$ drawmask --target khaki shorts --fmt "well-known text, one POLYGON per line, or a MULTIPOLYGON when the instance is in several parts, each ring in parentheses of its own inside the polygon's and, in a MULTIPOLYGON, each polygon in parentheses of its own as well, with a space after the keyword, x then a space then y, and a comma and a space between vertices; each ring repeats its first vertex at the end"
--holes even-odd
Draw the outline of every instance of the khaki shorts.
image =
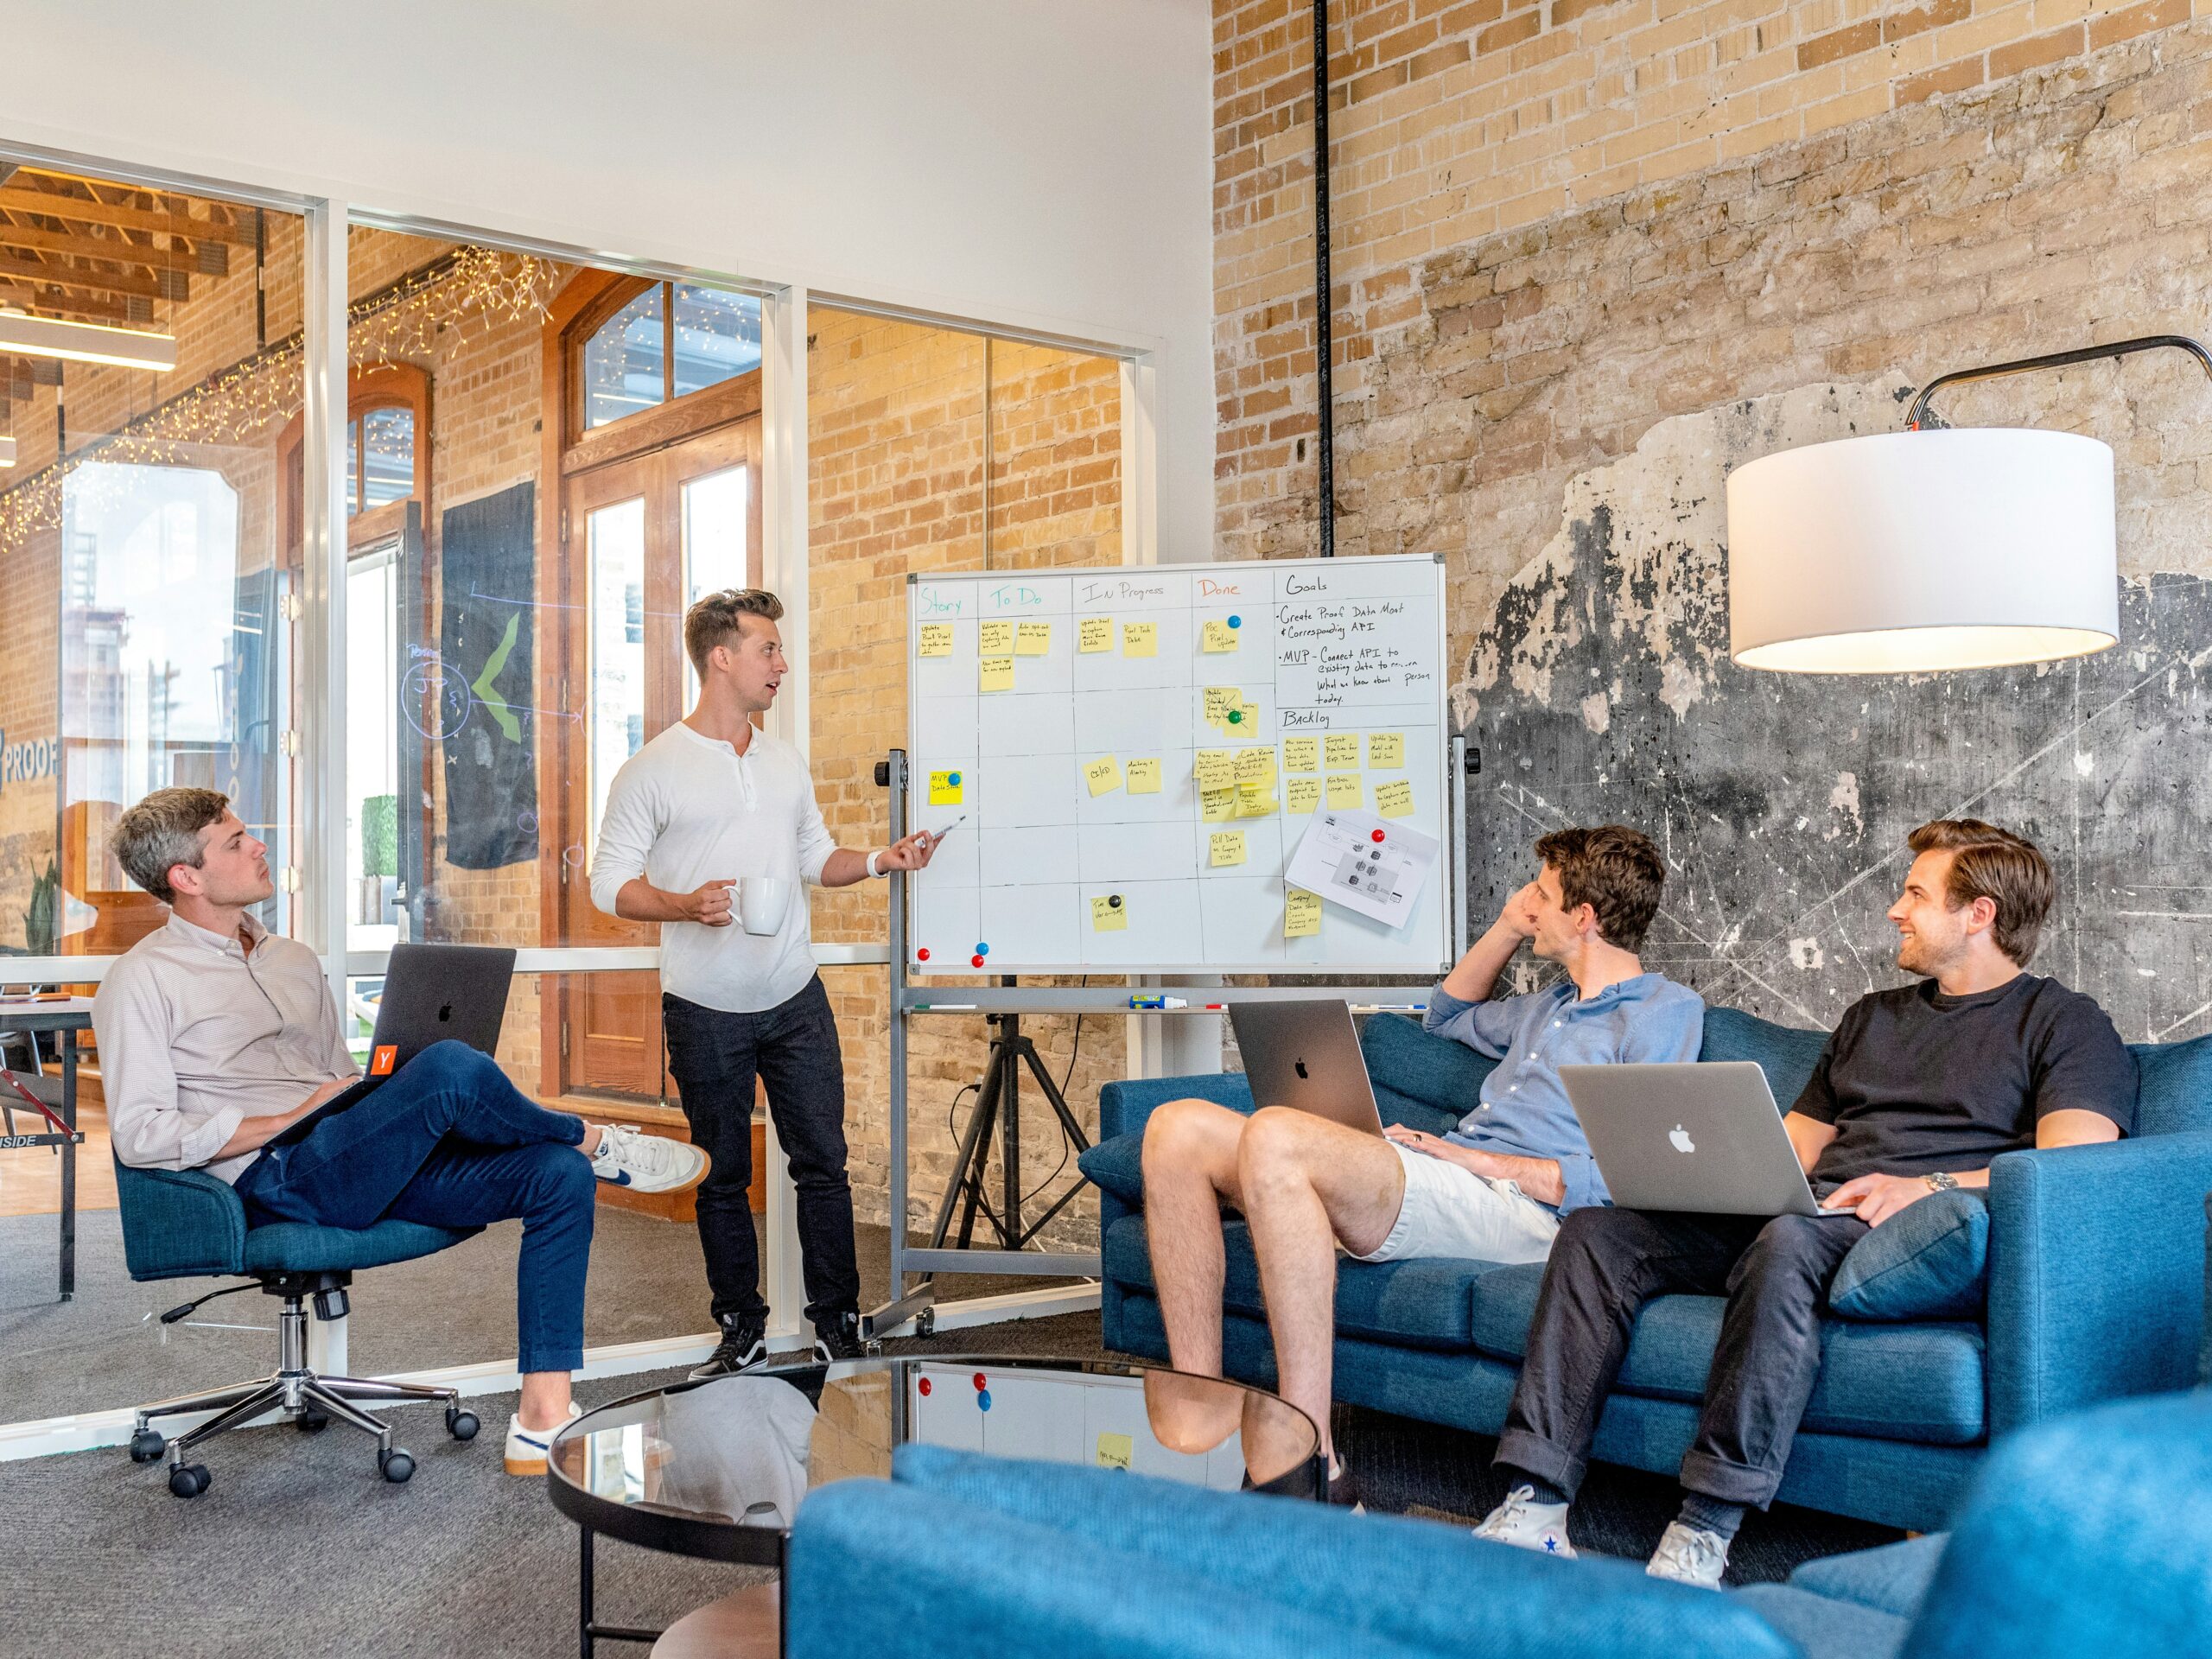
POLYGON ((1461 1166, 1393 1143, 1405 1168, 1405 1190, 1399 1214, 1388 1236, 1376 1251, 1355 1259, 1378 1262, 1416 1257, 1466 1258, 1507 1264, 1541 1262, 1547 1258, 1560 1223, 1554 1212, 1525 1196, 1513 1181, 1479 1177, 1461 1166))

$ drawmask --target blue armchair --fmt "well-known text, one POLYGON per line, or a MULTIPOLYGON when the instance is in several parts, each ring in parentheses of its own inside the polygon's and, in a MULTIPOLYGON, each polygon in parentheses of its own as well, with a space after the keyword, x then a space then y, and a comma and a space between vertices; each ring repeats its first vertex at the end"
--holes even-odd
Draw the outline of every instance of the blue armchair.
POLYGON ((434 1402, 444 1405, 446 1428, 458 1440, 473 1439, 480 1425, 450 1389, 316 1375, 307 1366, 306 1301, 312 1296, 317 1319, 345 1318, 352 1273, 429 1255, 460 1243, 480 1230, 451 1230, 390 1218, 359 1231, 288 1222, 250 1227, 243 1202, 227 1184, 202 1172, 134 1168, 117 1160, 116 1173, 126 1263, 133 1281, 243 1274, 251 1282, 213 1291, 161 1316, 174 1324, 211 1297, 257 1287, 282 1300, 278 1369, 265 1378, 162 1402, 137 1410, 130 1451, 135 1463, 168 1459, 169 1491, 188 1499, 207 1491, 211 1478, 204 1464, 187 1461, 188 1453, 213 1437, 280 1409, 302 1431, 317 1432, 335 1418, 378 1438, 378 1467, 386 1481, 404 1482, 415 1470, 411 1454, 394 1443, 391 1427, 355 1402, 434 1402), (151 1427, 156 1418, 212 1411, 216 1415, 173 1439, 151 1427))
MULTIPOLYGON (((1989 1297, 1986 1320, 1887 1324, 1826 1320, 1821 1372, 1783 1478, 1781 1499, 1901 1528, 1929 1532, 1946 1525, 1990 1441, 2002 1433, 2106 1399, 2184 1388, 2195 1375, 2200 1343, 2204 1194, 2212 1188, 2212 1040, 2136 1047, 2142 1080, 2136 1137, 2105 1146, 2006 1154, 1992 1166, 1989 1297)), ((1431 1258, 1386 1264, 1341 1263, 1337 1299, 1336 1396, 1356 1404, 1495 1435, 1503 1424, 1543 1268, 1431 1258)), ((1101 1141, 1078 1160, 1101 1190, 1103 1338, 1108 1348, 1165 1358, 1167 1351, 1147 1250, 1139 1153, 1145 1119, 1166 1099, 1196 1095, 1249 1112, 1253 1103, 1242 1074, 1109 1083, 1101 1092, 1101 1141)), ((1594 1455, 1614 1463, 1672 1475, 1692 1439, 1723 1302, 1714 1297, 1664 1296, 1647 1306, 1600 1422, 1594 1455)), ((1376 1014, 1364 1023, 1361 1040, 1385 1118, 1440 1131, 1465 1110, 1493 1063, 1397 1015, 1376 1014)), ((1780 1103, 1795 1099, 1827 1034, 1779 1027, 1732 1008, 1708 1010, 1701 1058, 1758 1061, 1780 1103)), ((1224 1357, 1232 1375, 1264 1384, 1274 1379, 1273 1354, 1246 1228, 1230 1222, 1224 1357)))
POLYGON ((1223 1494, 1083 1467, 999 1460, 918 1445, 897 1449, 891 1482, 856 1479, 823 1486, 801 1507, 789 1546, 787 1651, 798 1659, 856 1652, 883 1659, 940 1659, 988 1651, 996 1659, 1303 1659, 1316 1654, 1465 1656, 1475 1659, 2145 1659, 2199 1651, 2212 1624, 2212 1396, 2196 1393, 2107 1407, 2010 1436, 1986 1461, 1954 1534, 1807 1564, 1788 1583, 1719 1594, 1646 1578, 1639 1565, 1592 1557, 1564 1561, 1483 1541, 1458 1529, 1254 1495, 1223 1494))

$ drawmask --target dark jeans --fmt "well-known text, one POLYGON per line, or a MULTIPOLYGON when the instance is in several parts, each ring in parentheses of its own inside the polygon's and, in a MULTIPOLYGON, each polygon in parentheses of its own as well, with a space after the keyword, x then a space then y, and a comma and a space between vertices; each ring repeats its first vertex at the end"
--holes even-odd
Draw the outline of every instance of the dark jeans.
POLYGON ((760 1293, 758 1244, 747 1195, 752 1174, 751 1124, 756 1076, 765 1083, 770 1112, 794 1179, 808 1318, 819 1326, 858 1307, 860 1292, 844 1128, 844 1091, 839 1035, 819 975, 783 1004, 758 1013, 725 1013, 663 994, 668 1063, 695 1142, 708 1152, 713 1166, 696 1193, 697 1222, 715 1318, 766 1314, 767 1304, 760 1293))
POLYGON ((1570 1213, 1557 1233, 1529 1334, 1527 1353, 1496 1456, 1497 1463, 1536 1475, 1572 1495, 1582 1478, 1599 1415, 1629 1346, 1637 1313, 1648 1300, 1669 1293, 1726 1294, 1729 1299, 1707 1379, 1698 1433, 1681 1467, 1682 1486, 1715 1499, 1764 1508, 1773 1498, 1821 1363, 1820 1307, 1841 1258, 1869 1229, 1854 1217, 1755 1217, 1648 1212, 1593 1206, 1570 1213))
POLYGON ((429 1046, 359 1102, 321 1123, 297 1144, 270 1147, 242 1173, 236 1187, 254 1222, 285 1221, 359 1230, 389 1217, 459 1230, 518 1217, 524 1223, 518 1268, 518 1363, 522 1372, 573 1371, 582 1365, 584 1293, 595 1211, 595 1176, 577 1147, 585 1131, 581 1118, 546 1110, 521 1095, 489 1058, 456 1040, 429 1046))

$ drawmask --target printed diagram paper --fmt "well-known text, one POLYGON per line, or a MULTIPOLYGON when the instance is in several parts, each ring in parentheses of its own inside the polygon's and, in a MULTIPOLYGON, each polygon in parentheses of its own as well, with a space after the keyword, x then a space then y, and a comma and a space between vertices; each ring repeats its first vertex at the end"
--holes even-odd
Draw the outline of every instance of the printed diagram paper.
POLYGON ((1287 885, 1324 896, 1328 901, 1395 928, 1403 925, 1439 858, 1439 841, 1418 830, 1365 811, 1325 810, 1313 816, 1285 873, 1287 885))

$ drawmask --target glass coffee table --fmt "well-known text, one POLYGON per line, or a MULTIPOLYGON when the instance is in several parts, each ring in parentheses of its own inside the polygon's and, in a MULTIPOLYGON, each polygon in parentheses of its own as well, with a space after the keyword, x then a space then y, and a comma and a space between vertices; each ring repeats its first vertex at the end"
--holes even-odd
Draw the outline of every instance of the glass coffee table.
POLYGON ((581 1527, 579 1639, 585 1659, 601 1640, 659 1643, 665 1653, 690 1640, 735 1658, 781 1652, 781 1606, 777 1584, 746 1591, 662 1632, 596 1622, 593 1549, 598 1533, 668 1554, 776 1568, 780 1579, 792 1520, 806 1492, 840 1478, 888 1477, 894 1447, 918 1442, 1010 1458, 1091 1465, 1232 1491, 1248 1488, 1319 1501, 1325 1497, 1315 1424, 1277 1395, 1238 1383, 1121 1362, 949 1355, 889 1357, 767 1368, 640 1393, 584 1414, 556 1437, 550 1450, 548 1490, 554 1505, 581 1527))

